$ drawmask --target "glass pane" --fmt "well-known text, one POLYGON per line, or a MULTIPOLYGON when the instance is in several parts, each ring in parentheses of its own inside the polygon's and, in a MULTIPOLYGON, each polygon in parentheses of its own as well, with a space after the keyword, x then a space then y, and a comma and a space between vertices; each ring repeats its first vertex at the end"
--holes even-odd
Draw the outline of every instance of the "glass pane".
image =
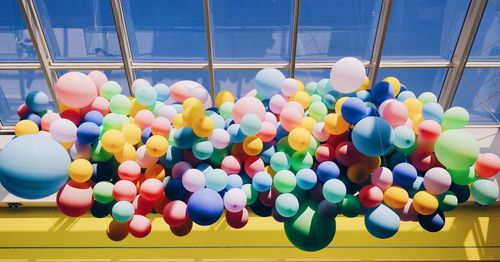
POLYGON ((500 60, 500 1, 489 1, 483 15, 480 26, 477 33, 469 56, 469 60, 500 60))
MULTIPOLYGON (((241 97, 247 94, 251 90, 255 89, 255 78, 256 74, 261 70, 215 70, 215 87, 216 93, 222 90, 227 90, 233 93, 236 97, 241 97)), ((284 77, 289 77, 289 70, 279 70, 286 76, 284 77)))
POLYGON ((211 1, 213 46, 215 61, 278 61, 282 62, 290 59, 291 36, 293 12, 293 0, 276 0, 272 1, 266 0, 244 0, 240 1, 228 0, 211 1))
POLYGON ((447 73, 447 69, 443 68, 381 68, 378 72, 377 78, 377 82, 382 81, 386 77, 393 76, 399 79, 401 83, 405 85, 408 89, 417 95, 417 96, 424 92, 432 92, 438 97, 440 93, 447 73))
POLYGON ((299 26, 297 44, 297 61, 332 61, 347 56, 352 56, 364 60, 370 60, 381 7, 381 0, 364 0, 360 1, 356 0, 343 0, 339 1, 321 0, 302 0, 300 3, 299 26))
POLYGON ((0 62, 38 62, 29 33, 26 28, 25 22, 17 1, 15 0, 6 0, 2 2, 2 7, 0 10, 0 42, 2 43, 0 46, 0 62))
POLYGON ((3 125, 10 126, 15 124, 19 119, 17 112, 18 107, 23 103, 25 98, 28 93, 34 90, 44 91, 48 96, 51 102, 48 108, 55 111, 50 92, 47 87, 44 75, 41 70, 0 70, 0 120, 3 125))
POLYGON ((206 39, 204 22, 203 1, 197 0, 169 1, 154 0, 146 1, 141 1, 125 0, 123 4, 128 35, 130 41, 133 58, 137 61, 207 61, 206 39))
POLYGON ((137 70, 136 72, 137 78, 143 78, 149 81, 153 85, 159 83, 163 83, 169 86, 174 83, 178 81, 185 80, 189 80, 194 81, 202 85, 208 90, 210 90, 209 78, 208 71, 204 70, 137 70))
MULTIPOLYGON (((99 70, 101 71, 107 76, 108 80, 117 81, 115 82, 119 83, 122 88, 122 94, 127 95, 125 96, 130 96, 130 92, 127 79, 126 74, 124 70, 99 70)), ((87 74, 94 70, 69 70, 71 71, 64 70, 60 70, 58 71, 57 72, 58 76, 60 76, 68 72, 72 71, 76 71, 81 72, 87 74)))
POLYGON ((98 61, 107 60, 116 61, 121 60, 121 55, 113 18, 110 1, 86 0, 35 0, 35 2, 51 54, 54 60, 74 61, 98 61))
POLYGON ((450 60, 455 48, 469 4, 469 0, 407 0, 405 1, 394 1, 389 22, 383 53, 383 58, 387 59, 402 60, 450 60))
POLYGON ((452 103, 452 106, 459 106, 463 107, 469 111, 470 119, 470 124, 499 124, 500 114, 500 68, 466 68, 463 74, 456 94, 452 103))
POLYGON ((295 72, 295 77, 293 78, 301 80, 304 84, 306 84, 310 82, 317 82, 323 79, 329 79, 330 77, 330 73, 331 69, 297 69, 295 72))

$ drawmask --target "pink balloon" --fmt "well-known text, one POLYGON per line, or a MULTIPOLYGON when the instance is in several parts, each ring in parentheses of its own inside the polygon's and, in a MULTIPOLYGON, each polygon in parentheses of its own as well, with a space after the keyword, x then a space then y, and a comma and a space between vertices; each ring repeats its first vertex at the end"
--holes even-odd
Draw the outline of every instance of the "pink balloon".
POLYGON ((405 105, 402 103, 396 100, 390 100, 390 102, 385 105, 381 110, 383 118, 394 128, 398 126, 403 125, 405 124, 408 118, 408 111, 405 105))
POLYGON ((385 167, 379 167, 373 171, 372 174, 371 179, 371 183, 379 188, 383 191, 387 190, 388 188, 392 186, 393 180, 393 176, 391 170, 385 167))
POLYGON ((182 177, 182 183, 185 189, 190 192, 195 192, 205 187, 205 176, 200 170, 196 169, 191 169, 187 171, 186 171, 182 177))
POLYGON ((282 95, 278 94, 277 94, 273 96, 272 96, 269 102, 269 109, 275 114, 280 114, 287 101, 282 95))
POLYGON ((190 93, 190 89, 181 82, 177 82, 170 86, 170 96, 174 101, 182 103, 185 100, 189 97, 190 93))
POLYGON ((54 120, 62 118, 60 116, 60 115, 54 112, 47 112, 46 114, 42 116, 41 121, 41 125, 43 130, 48 131, 50 127, 50 125, 54 120))
POLYGON ((173 106, 169 105, 164 105, 166 106, 161 107, 158 112, 159 116, 166 118, 171 121, 173 121, 174 116, 178 113, 177 112, 175 108, 173 106))
POLYGON ((69 72, 60 77, 57 81, 55 87, 55 91, 57 96, 61 102, 70 107, 77 108, 82 108, 87 106, 92 103, 98 94, 96 85, 90 77, 82 73, 78 72, 69 72))
POLYGON ((247 199, 245 192, 241 189, 237 188, 232 188, 224 194, 223 202, 225 207, 229 212, 234 212, 232 213, 238 212, 244 209, 246 205, 247 199))
POLYGON ((252 113, 253 114, 257 115, 261 121, 264 121, 266 112, 264 106, 260 100, 254 97, 249 96, 245 96, 237 100, 235 104, 234 105, 232 112, 233 119, 234 119, 236 123, 239 123, 241 119, 244 115, 252 113))
POLYGON ((146 236, 150 233, 152 228, 151 221, 146 217, 142 215, 134 215, 130 222, 129 222, 128 226, 130 234, 138 238, 142 238, 146 236))
POLYGON ((286 106, 281 112, 279 118, 280 122, 282 126, 285 130, 290 131, 296 127, 300 127, 303 119, 303 110, 299 110, 297 107, 293 106, 286 106))
POLYGON ((59 142, 73 142, 77 140, 77 128, 75 124, 69 120, 62 118, 58 118, 60 119, 55 119, 51 124, 49 128, 49 131, 53 139, 59 142))
POLYGON ((320 142, 324 142, 328 139, 330 135, 326 130, 323 122, 319 122, 315 124, 312 131, 313 136, 320 142))
POLYGON ((161 117, 156 117, 151 123, 151 130, 153 135, 159 135, 165 137, 168 135, 171 129, 171 123, 167 118, 161 117))
POLYGON ((217 128, 212 131, 208 138, 214 147, 218 149, 222 149, 227 147, 230 141, 230 136, 228 132, 225 129, 221 128, 217 128))
POLYGON ((92 80, 95 84, 98 92, 99 94, 100 89, 102 84, 108 81, 108 79, 106 75, 101 71, 98 71, 97 70, 90 72, 88 75, 92 80))
POLYGON ((450 188, 452 181, 451 177, 447 170, 443 168, 439 167, 435 167, 430 169, 425 173, 423 183, 426 190, 431 193, 437 195, 446 192, 450 188))
POLYGON ((106 99, 103 97, 97 96, 88 108, 88 111, 86 112, 93 111, 97 111, 104 115, 108 114, 110 111, 109 106, 110 102, 106 99))
POLYGON ((144 129, 150 126, 155 118, 154 114, 150 111, 145 109, 138 111, 134 117, 135 121, 136 121, 135 124, 139 126, 142 129, 144 129))
POLYGON ((251 178, 253 178, 255 174, 259 172, 264 170, 265 166, 264 162, 263 161, 260 157, 256 156, 251 156, 246 159, 245 158, 244 167, 245 173, 251 178))
POLYGON ((145 198, 147 200, 153 202, 159 200, 163 195, 164 187, 163 183, 159 179, 153 178, 148 178, 150 179, 146 179, 141 185, 140 188, 140 192, 141 196, 145 198))
POLYGON ((228 174, 238 174, 241 170, 241 164, 239 160, 235 157, 231 155, 224 157, 220 164, 221 168, 222 169, 228 174))
POLYGON ((150 156, 152 155, 147 154, 146 147, 147 146, 143 145, 139 147, 136 152, 136 156, 135 160, 141 167, 142 168, 146 168, 154 164, 158 161, 158 157, 150 156))
POLYGON ((294 93, 298 91, 299 85, 298 81, 292 78, 288 78, 284 80, 282 84, 281 91, 283 94, 284 95, 288 97, 294 94, 294 93))
POLYGON ((116 182, 113 188, 113 195, 116 201, 124 201, 133 202, 137 194, 137 190, 136 186, 133 182, 126 180, 118 180, 120 181, 116 182))
POLYGON ((264 142, 269 142, 273 140, 275 138, 276 134, 276 129, 275 125, 269 122, 262 122, 261 125, 261 129, 258 134, 258 137, 264 142))
POLYGON ((393 102, 394 101, 396 100, 394 99, 386 99, 388 100, 384 100, 380 105, 379 104, 378 111, 381 117, 383 117, 383 112, 385 108, 388 104, 393 102))
POLYGON ((119 165, 117 173, 120 178, 120 179, 125 180, 134 181, 138 179, 141 173, 141 169, 140 165, 136 162, 132 160, 127 160, 125 161, 119 165))
POLYGON ((441 128, 440 124, 433 120, 425 120, 419 124, 418 127, 418 135, 420 139, 427 141, 435 141, 439 136, 441 132, 441 128))
POLYGON ((274 114, 270 112, 266 112, 265 117, 265 121, 275 124, 277 123, 277 119, 275 114, 274 116, 274 114))

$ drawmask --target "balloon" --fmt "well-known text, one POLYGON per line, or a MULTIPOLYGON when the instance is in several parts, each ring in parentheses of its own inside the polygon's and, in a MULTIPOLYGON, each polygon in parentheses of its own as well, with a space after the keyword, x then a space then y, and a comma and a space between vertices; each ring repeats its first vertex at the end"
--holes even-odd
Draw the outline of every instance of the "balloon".
POLYGON ((137 112, 134 117, 135 121, 135 124, 141 128, 142 129, 146 129, 144 128, 149 127, 154 120, 155 118, 154 114, 150 111, 146 110, 141 110, 137 112))
POLYGON ((188 169, 182 176, 182 183, 185 189, 191 192, 195 192, 205 187, 205 176, 202 172, 197 169, 188 169))
POLYGON ((113 196, 116 201, 125 201, 132 202, 135 198, 137 193, 137 189, 134 183, 130 181, 126 180, 118 180, 120 181, 116 182, 113 188, 113 193, 112 191, 113 196))
POLYGON ((284 152, 277 152, 271 156, 270 163, 271 166, 273 170, 277 171, 289 169, 291 166, 291 162, 289 156, 284 152))
POLYGON ((421 226, 426 230, 430 232, 437 232, 441 230, 444 227, 445 223, 445 217, 443 213, 441 212, 437 212, 429 215, 423 215, 419 214, 418 217, 418 221, 421 226))
POLYGON ((9 192, 19 197, 29 199, 36 199, 45 197, 54 194, 67 181, 67 171, 71 161, 67 151, 59 144, 48 136, 29 134, 17 138, 8 143, 0 152, 0 181, 3 187, 9 192))
POLYGON ((78 72, 70 72, 61 76, 57 81, 55 87, 55 92, 60 101, 66 105, 75 108, 82 108, 91 104, 97 96, 97 90, 96 86, 90 77, 82 73, 78 72))
POLYGON ((400 219, 397 214, 385 205, 381 204, 376 208, 368 213, 365 217, 365 225, 369 233, 378 238, 388 238, 394 235, 399 230, 400 224, 400 219))
POLYGON ((57 194, 56 198, 56 202, 59 210, 66 215, 72 217, 78 217, 83 215, 88 212, 91 208, 93 203, 93 199, 92 188, 87 184, 81 184, 71 181, 61 187, 57 194))
POLYGON ((291 147, 296 150, 301 151, 307 149, 311 142, 312 137, 309 131, 304 128, 300 127, 299 127, 292 129, 290 133, 289 134, 288 141, 291 147))
POLYGON ((435 167, 428 170, 425 174, 423 183, 426 190, 431 193, 437 195, 446 192, 450 188, 452 181, 450 174, 444 169, 440 167, 435 167))
POLYGON ((265 113, 266 111, 261 101, 254 97, 250 96, 246 96, 237 100, 232 111, 232 116, 234 120, 236 123, 240 123, 240 122, 244 115, 249 114, 251 113, 255 115, 262 121, 264 121, 265 113))
POLYGON ((357 150, 364 154, 368 156, 378 156, 385 155, 390 152, 393 148, 394 138, 394 133, 392 127, 384 120, 380 118, 376 117, 366 117, 360 121, 356 124, 352 131, 352 140, 357 150))
POLYGON ((394 97, 395 91, 393 86, 387 82, 383 81, 376 84, 372 89, 372 99, 375 104, 376 105, 380 105, 385 101, 389 99, 393 99, 394 97))
POLYGON ((303 91, 297 91, 296 93, 289 97, 289 101, 293 101, 298 103, 302 106, 301 107, 305 109, 308 108, 311 102, 311 100, 310 95, 303 91))
POLYGON ((316 185, 317 181, 317 177, 313 170, 306 168, 299 170, 296 174, 296 183, 298 187, 304 190, 309 190, 313 188, 316 185))
POLYGON ((458 204, 458 199, 456 195, 451 191, 448 191, 444 193, 437 196, 439 203, 439 210, 444 212, 449 211, 450 211, 456 208, 458 204))
POLYGON ((240 125, 240 127, 243 133, 248 136, 253 136, 260 132, 261 126, 261 121, 257 115, 250 113, 245 115, 241 118, 240 125))
POLYGON ((345 198, 346 194, 346 187, 344 183, 338 179, 330 179, 324 183, 322 190, 323 194, 326 200, 332 203, 338 203, 342 201, 345 198))
POLYGON ((105 150, 111 153, 116 153, 120 151, 123 147, 125 143, 125 138, 122 132, 121 132, 117 130, 109 130, 104 133, 104 134, 101 139, 102 145, 104 149, 105 150))
POLYGON ((247 200, 247 199, 246 195, 244 191, 238 188, 232 188, 225 193, 223 198, 224 206, 228 212, 231 212, 236 213, 241 211, 245 208, 247 200))
POLYGON ((335 162, 331 161, 326 161, 321 163, 320 163, 317 168, 316 173, 319 180, 324 183, 331 179, 336 179, 340 177, 340 172, 339 168, 335 162))
POLYGON ((342 104, 341 109, 341 113, 343 118, 349 123, 354 125, 360 121, 360 120, 366 116, 366 112, 367 108, 362 100, 356 97, 350 97, 342 104))
POLYGON ((215 101, 216 106, 219 107, 225 102, 233 102, 234 104, 235 98, 234 96, 230 91, 226 90, 221 90, 217 95, 215 101))
POLYGON ((426 191, 418 191, 413 197, 413 206, 418 213, 422 215, 429 215, 433 213, 438 209, 439 203, 436 197, 426 191))
POLYGON ((108 80, 107 76, 101 71, 95 70, 88 73, 88 77, 93 81, 96 86, 98 92, 99 92, 102 85, 104 83, 108 81, 108 80))
POLYGON ((420 139, 424 141, 435 141, 439 136, 441 132, 441 126, 436 121, 432 120, 425 120, 418 125, 417 133, 420 139))
POLYGON ((155 103, 157 96, 156 90, 151 86, 149 85, 141 85, 134 90, 135 98, 136 96, 136 101, 140 104, 144 106, 149 106, 155 103))
POLYGON ((278 192, 283 193, 288 193, 293 191, 296 185, 296 178, 294 174, 291 171, 287 170, 281 170, 276 173, 273 179, 274 187, 278 192))
POLYGON ((388 207, 392 208, 397 209, 405 207, 406 203, 408 202, 409 198, 408 192, 404 189, 400 187, 396 186, 391 186, 393 187, 390 187, 384 191, 384 202, 388 207))
POLYGON ((411 164, 405 163, 401 163, 396 165, 393 169, 393 180, 394 184, 399 185, 403 187, 407 187, 412 185, 417 177, 417 170, 411 164))
POLYGON ((82 159, 77 159, 71 163, 68 170, 68 174, 70 178, 74 181, 78 183, 83 183, 89 180, 91 177, 93 173, 93 169, 92 165, 88 160, 82 159))
POLYGON ((210 225, 214 223, 219 219, 222 214, 224 207, 223 201, 220 195, 215 191, 211 189, 205 188, 197 191, 193 193, 189 199, 187 206, 189 216, 195 223, 199 225, 206 226, 210 225))
MULTIPOLYGON (((41 126, 43 130, 48 131, 52 122, 56 120, 61 118, 59 115, 59 114, 52 112, 47 112, 46 114, 42 116, 41 121, 41 126)), ((23 119, 22 121, 24 121, 23 119)))
POLYGON ((108 100, 110 100, 115 96, 120 95, 122 91, 122 87, 117 82, 113 81, 107 81, 101 85, 100 91, 100 95, 108 100))
POLYGON ((220 169, 214 169, 213 171, 208 173, 206 176, 206 187, 214 190, 218 192, 221 191, 226 188, 227 184, 228 177, 226 172, 224 170, 220 169))
POLYGON ((140 187, 140 194, 145 200, 153 202, 159 200, 163 195, 164 188, 163 183, 159 179, 153 178, 149 178, 145 180, 144 181, 140 187))
POLYGON ((259 137, 255 136, 250 136, 252 137, 246 137, 243 141, 243 149, 246 154, 250 156, 255 156, 259 154, 262 151, 263 147, 263 143, 261 139, 259 137))
POLYGON ((436 156, 440 163, 442 163, 445 167, 456 170, 463 170, 473 165, 476 161, 479 155, 479 150, 477 142, 470 134, 465 131, 457 129, 443 131, 435 143, 434 148, 436 156), (460 140, 460 144, 456 142, 460 140))
POLYGON ((79 143, 84 144, 91 144, 97 141, 100 135, 100 128, 95 123, 89 122, 84 122, 77 128, 77 132, 76 135, 79 143))
POLYGON ((160 157, 166 154, 168 147, 168 142, 166 138, 162 136, 158 135, 152 135, 147 141, 146 146, 146 150, 149 155, 155 157, 160 157))
POLYGON ((416 137, 414 131, 410 128, 406 126, 399 126, 394 129, 394 147, 395 147, 397 151, 407 154, 411 154, 416 148, 416 137))
POLYGON ((208 140, 212 143, 213 147, 218 149, 222 149, 228 146, 230 141, 230 137, 229 133, 225 130, 221 128, 217 128, 212 131, 212 133, 208 136, 208 140))
POLYGON ((142 238, 146 236, 150 233, 152 227, 151 222, 148 218, 142 215, 137 214, 133 216, 128 225, 130 234, 131 234, 135 237, 140 238, 142 238))
POLYGON ((182 225, 188 221, 189 217, 187 211, 187 204, 182 201, 178 200, 175 200, 168 203, 163 210, 163 217, 166 223, 171 226, 174 227, 178 227, 182 225))
POLYGON ((162 102, 166 102, 169 97, 170 93, 170 89, 169 88, 166 84, 162 83, 157 83, 159 84, 155 84, 153 87, 157 94, 157 96, 156 100, 162 102))
POLYGON ((120 179, 125 180, 134 181, 138 179, 141 173, 141 168, 138 163, 132 160, 128 160, 121 163, 118 168, 118 175, 120 179))
POLYGON ((381 116, 394 128, 404 125, 406 123, 408 116, 408 111, 404 104, 396 100, 391 99, 385 101, 389 101, 384 107, 384 108, 380 110, 381 112, 381 116))
POLYGON ((282 82, 281 89, 281 93, 286 96, 288 97, 292 95, 297 92, 299 88, 299 84, 298 81, 292 78, 287 78, 282 82))
POLYGON ((59 142, 72 142, 76 141, 77 137, 77 129, 76 125, 72 122, 66 119, 60 118, 62 119, 58 119, 54 120, 50 126, 49 131, 53 139, 59 142))
POLYGON ((464 127, 468 124, 469 120, 469 115, 467 111, 463 108, 461 107, 452 107, 447 110, 444 113, 441 123, 443 130, 458 129, 460 129, 464 127))
POLYGON ((31 112, 38 113, 42 112, 47 109, 47 107, 49 104, 49 98, 45 93, 41 91, 33 90, 26 96, 25 103, 27 107, 31 112))
POLYGON ((109 113, 109 102, 106 98, 99 96, 98 95, 88 107, 89 110, 91 111, 95 111, 99 112, 104 115, 105 114, 109 113))
POLYGON ((268 191, 271 187, 273 182, 271 177, 267 172, 262 171, 260 172, 256 173, 252 180, 252 184, 253 188, 259 192, 264 192, 268 191))
POLYGON ((39 129, 36 123, 30 120, 22 120, 18 122, 15 127, 14 130, 16 136, 21 136, 29 134, 37 134, 39 131, 39 129))
POLYGON ((276 69, 272 68, 266 68, 259 71, 255 77, 255 86, 257 90, 258 94, 265 98, 269 98, 273 95, 279 92, 285 79, 285 77, 282 72, 276 69))
POLYGON ((474 166, 477 176, 481 178, 490 178, 496 176, 499 171, 500 173, 500 158, 496 155, 492 153, 487 153, 483 154, 480 154, 474 166))
POLYGON ((195 157, 200 160, 205 160, 210 158, 213 153, 214 149, 214 148, 211 142, 203 139, 199 139, 201 140, 196 141, 193 145, 192 151, 195 157))
POLYGON ((359 193, 358 197, 361 203, 364 207, 371 208, 376 207, 380 205, 383 199, 383 193, 381 189, 376 186, 372 185, 367 185, 363 187, 362 187, 359 193))
POLYGON ((269 102, 269 108, 272 113, 276 114, 280 114, 282 110, 287 102, 287 101, 283 96, 279 94, 276 94, 272 96, 269 102))
POLYGON ((135 211, 133 206, 132 203, 125 201, 118 201, 113 205, 112 212, 112 216, 115 221, 122 223, 128 222, 133 219, 134 213, 135 211))
POLYGON ((132 105, 132 104, 128 97, 127 97, 123 95, 119 94, 117 95, 116 95, 111 98, 109 107, 111 112, 119 114, 128 115, 130 112, 132 105))
POLYGON ((495 203, 498 197, 499 193, 499 188, 498 184, 494 181, 486 179, 478 179, 472 183, 471 191, 474 198, 476 202, 482 205, 490 205, 495 203))
POLYGON ((285 193, 279 195, 276 200, 275 206, 278 213, 282 216, 287 218, 292 217, 296 215, 299 209, 299 202, 298 200, 293 194, 289 193, 285 193))
POLYGON ((339 208, 341 213, 345 216, 350 218, 355 217, 359 215, 361 211, 361 204, 358 198, 353 195, 346 195, 339 208))
POLYGON ((383 79, 384 82, 388 82, 392 87, 394 91, 394 95, 398 95, 401 89, 401 85, 399 80, 396 78, 391 76, 383 79))
POLYGON ((347 57, 339 60, 335 63, 331 70, 330 77, 331 83, 336 90, 343 93, 349 93, 355 91, 362 86, 366 75, 365 68, 362 62, 355 58, 351 57, 347 57))
POLYGON ((232 227, 236 229, 242 228, 247 224, 249 217, 248 211, 244 207, 244 209, 238 212, 232 213, 234 212, 226 212, 226 220, 228 224, 232 227))
POLYGON ((388 188, 392 186, 393 181, 393 177, 392 173, 389 168, 383 167, 379 167, 373 171, 372 174, 371 179, 371 183, 379 188, 383 191, 387 190, 388 188))
POLYGON ((113 189, 114 185, 111 182, 107 181, 101 181, 96 184, 93 188, 93 196, 96 202, 103 204, 107 204, 112 202, 113 201, 114 201, 113 193, 113 189))

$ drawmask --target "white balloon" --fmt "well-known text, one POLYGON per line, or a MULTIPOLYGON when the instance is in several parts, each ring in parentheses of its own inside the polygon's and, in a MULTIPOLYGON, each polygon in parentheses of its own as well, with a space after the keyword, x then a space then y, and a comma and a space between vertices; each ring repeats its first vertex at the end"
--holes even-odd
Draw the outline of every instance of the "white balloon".
POLYGON ((138 87, 146 85, 149 86, 151 86, 150 82, 144 79, 139 79, 141 78, 134 80, 132 84, 132 91, 134 95, 135 93, 135 91, 138 87))
POLYGON ((366 74, 365 68, 362 62, 355 58, 351 57, 347 57, 341 59, 333 65, 330 75, 330 79, 333 86, 335 90, 344 93, 350 93, 355 91, 360 88, 365 78, 366 74))
POLYGON ((50 124, 49 131, 53 139, 59 142, 75 142, 77 139, 77 128, 75 124, 69 120, 64 118, 60 118, 55 120, 50 124))

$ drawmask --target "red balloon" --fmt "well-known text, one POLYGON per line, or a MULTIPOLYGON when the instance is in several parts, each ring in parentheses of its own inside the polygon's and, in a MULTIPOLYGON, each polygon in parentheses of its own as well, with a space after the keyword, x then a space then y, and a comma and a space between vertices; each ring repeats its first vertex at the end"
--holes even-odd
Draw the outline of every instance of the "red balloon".
POLYGON ((244 209, 238 212, 234 213, 226 211, 226 220, 229 226, 233 228, 238 229, 243 228, 248 222, 249 216, 248 212, 246 208, 244 208, 244 209))
POLYGON ((435 141, 439 136, 441 132, 441 128, 440 124, 433 120, 425 120, 418 125, 418 134, 421 139, 429 141, 435 141))
POLYGON ((63 118, 70 120, 72 122, 77 126, 79 125, 82 119, 80 115, 77 111, 69 109, 64 111, 60 114, 60 117, 63 118))
POLYGON ((419 171, 425 172, 431 168, 436 166, 437 161, 435 156, 432 152, 430 153, 426 151, 421 151, 417 150, 411 155, 410 160, 411 164, 419 171))
POLYGON ((315 156, 317 161, 320 163, 326 161, 334 161, 335 159, 335 150, 332 145, 328 144, 322 144, 316 148, 315 156))
POLYGON ((135 209, 135 214, 142 215, 146 216, 148 214, 152 211, 153 207, 153 203, 152 202, 147 200, 140 194, 136 196, 136 197, 132 203, 135 209))
POLYGON ((477 176, 483 178, 487 178, 494 177, 499 171, 500 173, 500 158, 496 155, 492 153, 487 153, 483 154, 480 154, 475 164, 475 170, 477 174, 477 176))
POLYGON ((339 143, 335 150, 335 158, 337 162, 345 166, 350 166, 356 163, 360 162, 363 156, 355 147, 351 141, 346 141, 339 143))
POLYGON ((141 184, 140 189, 140 194, 147 200, 153 202, 160 199, 163 195, 164 190, 164 186, 162 182, 158 179, 154 178, 151 178, 147 179, 141 184))
POLYGON ((326 142, 326 144, 332 145, 331 146, 335 149, 341 143, 347 141, 349 141, 349 134, 350 133, 346 132, 338 135, 330 135, 326 142))
POLYGON ((128 227, 129 231, 133 236, 138 238, 142 238, 148 235, 151 231, 152 227, 151 222, 147 217, 140 215, 134 215, 131 221, 129 222, 128 227))
POLYGON ((20 118, 22 118, 22 117, 30 112, 26 104, 24 103, 20 105, 17 110, 17 113, 20 118))
POLYGON ((165 207, 169 202, 169 201, 166 197, 164 193, 163 193, 161 198, 153 203, 154 208, 155 210, 158 214, 162 214, 165 207))
POLYGON ((246 174, 251 178, 258 172, 264 170, 265 166, 265 165, 263 161, 260 157, 256 156, 251 156, 247 158, 244 163, 244 169, 246 174))
POLYGON ((185 223, 178 227, 174 227, 170 226, 171 231, 174 235, 179 236, 184 236, 190 233, 191 229, 192 231, 193 224, 192 220, 188 219, 185 223))
POLYGON ((73 217, 78 217, 83 215, 88 212, 91 208, 93 203, 93 192, 92 188, 89 184, 85 183, 77 183, 71 180, 59 189, 56 199, 57 206, 61 212, 68 216, 73 217))
POLYGON ((374 185, 365 185, 360 191, 358 197, 359 198, 362 205, 369 208, 377 207, 378 206, 382 203, 383 199, 383 191, 378 187, 374 185))
POLYGON ((187 211, 187 204, 182 201, 178 200, 175 200, 168 203, 163 210, 163 217, 166 223, 173 227, 179 227, 186 223, 189 219, 189 217, 187 211))
POLYGON ((111 220, 110 224, 109 224, 106 232, 109 239, 113 240, 114 241, 120 241, 126 238, 129 234, 128 223, 120 223, 114 220, 111 220))
POLYGON ((137 189, 136 185, 132 182, 127 180, 120 180, 114 185, 113 190, 113 195, 116 201, 125 201, 132 202, 135 198, 137 194, 137 189))
POLYGON ((273 187, 268 191, 266 192, 260 192, 259 195, 259 199, 262 204, 266 206, 271 207, 274 205, 275 201, 279 194, 277 190, 273 187))

